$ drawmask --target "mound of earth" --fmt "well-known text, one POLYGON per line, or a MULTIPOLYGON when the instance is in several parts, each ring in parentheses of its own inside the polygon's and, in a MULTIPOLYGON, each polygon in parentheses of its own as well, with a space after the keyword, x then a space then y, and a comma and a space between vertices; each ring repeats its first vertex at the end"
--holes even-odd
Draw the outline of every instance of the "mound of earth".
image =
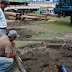
POLYGON ((21 37, 18 39, 23 40, 26 38, 29 38, 35 35, 43 34, 43 33, 32 29, 24 28, 11 28, 7 30, 7 34, 10 30, 16 30, 20 36, 21 37))
POLYGON ((60 62, 67 68, 69 72, 72 72, 72 41, 67 41, 69 40, 65 41, 61 40, 63 41, 59 40, 57 41, 53 40, 55 41, 51 40, 52 41, 47 40, 41 43, 29 44, 18 49, 17 51, 22 60, 22 63, 27 72, 56 72, 56 67, 55 69, 54 64, 58 63, 59 62, 60 62))

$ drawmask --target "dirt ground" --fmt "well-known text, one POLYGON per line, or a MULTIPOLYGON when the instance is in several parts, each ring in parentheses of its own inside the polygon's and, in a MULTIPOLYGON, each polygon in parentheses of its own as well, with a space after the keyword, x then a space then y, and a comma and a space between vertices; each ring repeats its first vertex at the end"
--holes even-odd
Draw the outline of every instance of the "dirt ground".
POLYGON ((63 65, 67 68, 69 72, 72 72, 72 64, 71 66, 72 63, 72 59, 71 61, 72 57, 72 50, 71 52, 72 48, 71 44, 72 45, 71 43, 63 42, 64 41, 60 42, 62 41, 58 42, 54 41, 56 42, 52 41, 54 42, 44 41, 42 43, 30 44, 20 48, 18 51, 19 54, 23 62, 22 63, 27 72, 56 72, 56 67, 55 69, 54 64, 58 63, 59 62, 63 63, 63 65))
MULTIPOLYGON (((56 72, 56 68, 55 68, 54 64, 59 63, 61 62, 68 70, 68 72, 72 72, 72 59, 71 61, 72 57, 72 41, 68 40, 44 40, 40 43, 37 43, 29 44, 19 48, 18 50, 17 48, 17 52, 20 57, 21 57, 22 61, 22 63, 24 67, 27 72, 56 72)), ((38 35, 42 33, 43 32, 39 32, 31 29, 23 28, 11 28, 6 31, 9 31, 10 29, 14 29, 17 30, 20 35, 21 35, 20 40, 23 40, 23 38, 29 38, 34 35, 38 35)), ((13 67, 12 72, 19 72, 16 62, 13 67)), ((12 25, 13 24, 9 25, 11 24, 8 24, 9 27, 12 27, 12 25)), ((16 23, 15 26, 17 26, 16 23)))

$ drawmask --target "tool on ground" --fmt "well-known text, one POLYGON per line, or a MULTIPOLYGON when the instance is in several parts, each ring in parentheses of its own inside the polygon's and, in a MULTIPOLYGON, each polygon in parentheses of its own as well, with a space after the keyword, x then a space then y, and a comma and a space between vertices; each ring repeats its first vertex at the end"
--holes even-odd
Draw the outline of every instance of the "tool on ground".
MULTIPOLYGON (((22 61, 20 57, 19 57, 17 53, 16 54, 15 59, 16 59, 19 69, 21 72, 26 72, 26 71, 21 63, 22 61)), ((16 48, 17 47, 12 48, 15 50, 16 48)))

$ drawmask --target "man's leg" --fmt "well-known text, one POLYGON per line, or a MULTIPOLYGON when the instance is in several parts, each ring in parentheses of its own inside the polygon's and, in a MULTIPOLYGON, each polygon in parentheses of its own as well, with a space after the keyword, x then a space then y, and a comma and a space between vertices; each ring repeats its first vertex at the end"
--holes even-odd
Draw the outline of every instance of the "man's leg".
POLYGON ((13 58, 1 57, 0 58, 0 72, 9 72, 12 66, 13 62, 13 58))

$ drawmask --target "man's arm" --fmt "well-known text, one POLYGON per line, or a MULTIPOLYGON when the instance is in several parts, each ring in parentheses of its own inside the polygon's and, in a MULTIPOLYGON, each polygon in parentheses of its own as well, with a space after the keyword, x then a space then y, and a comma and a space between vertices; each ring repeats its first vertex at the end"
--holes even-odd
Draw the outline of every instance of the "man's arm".
POLYGON ((12 44, 8 44, 6 47, 7 50, 5 51, 7 52, 6 55, 7 58, 11 58, 15 56, 16 56, 16 51, 15 53, 12 47, 16 46, 15 45, 15 43, 13 41, 12 44), (13 51, 13 53, 10 52, 13 51), (12 49, 12 50, 11 51, 11 49, 12 49))

